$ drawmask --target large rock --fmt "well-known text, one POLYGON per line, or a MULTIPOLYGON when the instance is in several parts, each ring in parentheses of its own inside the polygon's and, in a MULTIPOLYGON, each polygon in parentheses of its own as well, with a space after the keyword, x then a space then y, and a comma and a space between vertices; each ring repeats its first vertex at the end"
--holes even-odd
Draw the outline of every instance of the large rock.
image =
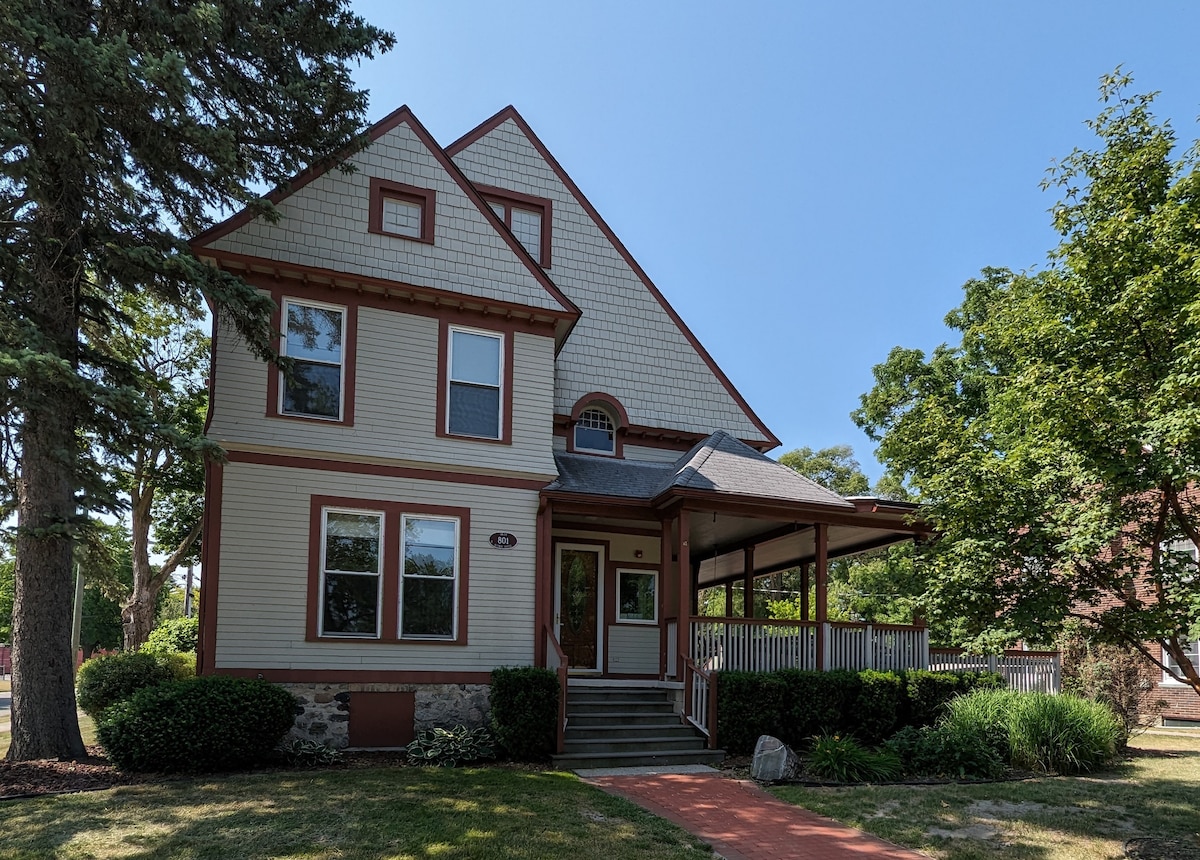
POLYGON ((796 778, 800 768, 800 760, 791 748, 775 737, 764 735, 757 740, 751 770, 752 779, 762 782, 772 782, 796 778))

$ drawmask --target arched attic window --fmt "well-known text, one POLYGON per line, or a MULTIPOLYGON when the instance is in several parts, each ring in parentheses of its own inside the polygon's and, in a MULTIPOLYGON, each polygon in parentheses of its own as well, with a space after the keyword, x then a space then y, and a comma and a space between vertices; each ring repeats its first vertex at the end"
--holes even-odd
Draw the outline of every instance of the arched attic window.
POLYGON ((606 410, 597 406, 588 406, 581 414, 574 427, 574 447, 577 452, 616 455, 616 428, 613 420, 606 410))
POLYGON ((572 452, 617 457, 622 457, 622 437, 628 422, 624 409, 615 398, 600 392, 595 392, 578 400, 571 413, 571 422, 568 429, 568 450, 572 452))

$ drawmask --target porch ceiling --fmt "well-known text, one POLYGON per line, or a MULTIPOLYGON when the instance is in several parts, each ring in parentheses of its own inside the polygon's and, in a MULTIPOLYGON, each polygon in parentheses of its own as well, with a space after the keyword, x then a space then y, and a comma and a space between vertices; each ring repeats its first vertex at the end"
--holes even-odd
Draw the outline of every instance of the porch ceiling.
MULTIPOLYGON (((743 578, 745 571, 745 546, 754 544, 754 572, 759 576, 816 560, 815 529, 810 523, 781 523, 741 517, 715 515, 705 512, 693 514, 690 524, 690 549, 692 559, 700 558, 699 586, 709 586, 743 578)), ((915 530, 893 523, 854 525, 831 524, 828 528, 828 558, 850 555, 914 538, 915 530)))

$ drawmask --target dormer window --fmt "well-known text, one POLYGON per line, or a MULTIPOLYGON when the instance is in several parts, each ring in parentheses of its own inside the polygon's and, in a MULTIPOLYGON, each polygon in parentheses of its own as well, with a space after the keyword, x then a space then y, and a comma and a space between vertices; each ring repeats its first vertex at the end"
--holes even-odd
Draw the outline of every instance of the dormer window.
POLYGON ((535 261, 544 268, 550 268, 550 224, 551 202, 547 199, 486 187, 482 193, 488 205, 535 261))
POLYGON ((613 420, 605 410, 597 407, 589 407, 582 412, 574 427, 574 449, 578 452, 609 455, 616 455, 616 430, 613 420))
POLYGON ((431 189, 425 189, 392 182, 372 177, 370 185, 370 205, 368 225, 368 232, 433 244, 434 239, 434 220, 435 192, 431 189))

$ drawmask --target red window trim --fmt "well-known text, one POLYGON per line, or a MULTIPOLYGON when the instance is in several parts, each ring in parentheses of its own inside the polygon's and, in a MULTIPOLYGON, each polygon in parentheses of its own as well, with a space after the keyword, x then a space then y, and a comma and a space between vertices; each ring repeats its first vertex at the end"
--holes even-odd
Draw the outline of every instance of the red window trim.
POLYGON ((438 437, 490 444, 512 445, 513 362, 515 333, 513 327, 505 325, 495 326, 483 326, 461 325, 442 318, 439 325, 439 348, 436 411, 436 433, 438 437), (501 437, 497 439, 450 433, 448 427, 449 372, 450 333, 451 326, 462 329, 473 330, 501 336, 503 356, 502 389, 500 400, 501 437))
POLYGON ((592 392, 579 399, 574 405, 566 430, 566 452, 616 459, 624 459, 624 438, 629 426, 627 414, 621 403, 614 397, 602 392, 592 392), (614 424, 614 452, 610 454, 575 447, 575 425, 580 419, 585 410, 593 407, 600 408, 607 412, 614 424))
POLYGON ((368 223, 368 232, 430 244, 434 244, 434 232, 436 192, 432 189, 421 188, 372 177, 370 181, 370 203, 368 223), (418 204, 421 208, 421 236, 412 236, 388 231, 383 228, 383 203, 386 198, 396 199, 418 204))
POLYGON ((469 582, 470 508, 466 508, 366 499, 313 495, 310 500, 309 548, 306 633, 305 641, 326 643, 428 645, 467 645, 469 582), (323 511, 327 506, 383 513, 383 578, 380 637, 328 636, 320 634, 321 544, 323 529, 323 511), (457 588, 458 601, 455 639, 401 638, 399 634, 400 560, 400 527, 402 515, 428 515, 458 518, 459 522, 459 570, 457 588))
POLYGON ((342 355, 343 376, 342 413, 339 419, 288 413, 283 412, 280 407, 282 370, 275 364, 268 364, 266 417, 315 423, 324 425, 352 427, 354 423, 357 337, 357 303, 339 303, 272 291, 272 298, 275 304, 271 319, 272 331, 280 333, 280 346, 287 334, 282 327, 282 311, 285 301, 293 301, 300 304, 325 305, 341 308, 344 315, 344 326, 345 330, 342 355))
POLYGON ((506 209, 502 220, 511 232, 511 211, 513 206, 524 209, 538 211, 542 217, 542 227, 540 241, 540 258, 539 265, 544 269, 549 269, 551 265, 552 231, 552 201, 549 199, 484 185, 476 185, 477 189, 486 202, 502 204, 506 209))

